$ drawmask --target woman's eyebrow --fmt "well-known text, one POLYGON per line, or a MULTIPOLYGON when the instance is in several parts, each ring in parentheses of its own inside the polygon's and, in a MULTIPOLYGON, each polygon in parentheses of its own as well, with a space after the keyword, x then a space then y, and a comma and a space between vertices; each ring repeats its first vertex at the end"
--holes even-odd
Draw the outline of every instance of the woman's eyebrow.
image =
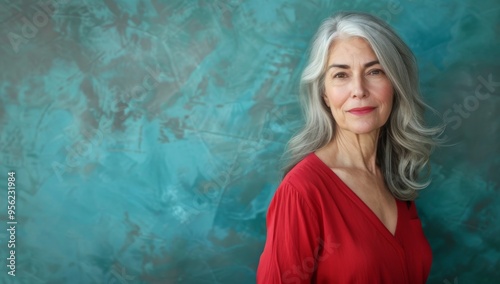
MULTIPOLYGON (((349 69, 350 67, 349 65, 343 64, 332 64, 328 66, 328 70, 329 69, 334 67, 344 69, 349 69)), ((364 67, 367 68, 380 63, 378 60, 374 60, 364 64, 364 67)))
POLYGON ((366 69, 367 68, 377 64, 379 64, 381 63, 377 60, 373 60, 375 61, 371 61, 367 63, 364 65, 366 69))

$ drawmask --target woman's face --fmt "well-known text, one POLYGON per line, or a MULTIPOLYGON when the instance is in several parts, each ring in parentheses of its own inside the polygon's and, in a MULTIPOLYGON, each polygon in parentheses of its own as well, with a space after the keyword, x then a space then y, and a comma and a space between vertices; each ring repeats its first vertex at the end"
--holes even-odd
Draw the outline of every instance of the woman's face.
POLYGON ((391 112, 393 99, 393 86, 384 71, 370 45, 367 41, 359 37, 337 38, 329 50, 328 64, 325 76, 325 92, 323 97, 325 102, 330 108, 336 123, 338 132, 343 130, 358 134, 364 134, 376 131, 386 123, 391 112))

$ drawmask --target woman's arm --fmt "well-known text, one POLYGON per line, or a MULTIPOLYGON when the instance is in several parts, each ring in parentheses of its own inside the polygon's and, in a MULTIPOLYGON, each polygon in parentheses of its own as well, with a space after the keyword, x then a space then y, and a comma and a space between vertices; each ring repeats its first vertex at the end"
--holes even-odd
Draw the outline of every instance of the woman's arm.
POLYGON ((283 182, 277 190, 269 207, 266 220, 267 226, 267 237, 265 247, 260 259, 259 266, 257 272, 257 283, 264 283, 268 284, 277 283, 311 283, 316 267, 316 260, 320 249, 321 241, 319 233, 318 218, 312 209, 311 205, 300 191, 287 182, 283 182))

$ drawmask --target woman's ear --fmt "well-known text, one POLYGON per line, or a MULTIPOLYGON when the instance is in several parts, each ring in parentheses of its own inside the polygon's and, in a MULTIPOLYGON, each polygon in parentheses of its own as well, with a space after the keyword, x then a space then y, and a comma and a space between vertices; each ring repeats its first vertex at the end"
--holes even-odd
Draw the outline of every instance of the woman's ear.
POLYGON ((327 97, 324 93, 323 96, 322 95, 324 102, 329 109, 330 107, 330 105, 327 97))

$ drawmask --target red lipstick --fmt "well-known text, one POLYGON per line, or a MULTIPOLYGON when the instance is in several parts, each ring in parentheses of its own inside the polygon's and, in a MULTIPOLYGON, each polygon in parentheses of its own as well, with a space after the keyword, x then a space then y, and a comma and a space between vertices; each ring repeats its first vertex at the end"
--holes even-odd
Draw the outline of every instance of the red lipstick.
POLYGON ((363 107, 359 108, 354 108, 347 111, 349 112, 356 115, 362 115, 367 114, 371 112, 376 108, 374 107, 363 107))

